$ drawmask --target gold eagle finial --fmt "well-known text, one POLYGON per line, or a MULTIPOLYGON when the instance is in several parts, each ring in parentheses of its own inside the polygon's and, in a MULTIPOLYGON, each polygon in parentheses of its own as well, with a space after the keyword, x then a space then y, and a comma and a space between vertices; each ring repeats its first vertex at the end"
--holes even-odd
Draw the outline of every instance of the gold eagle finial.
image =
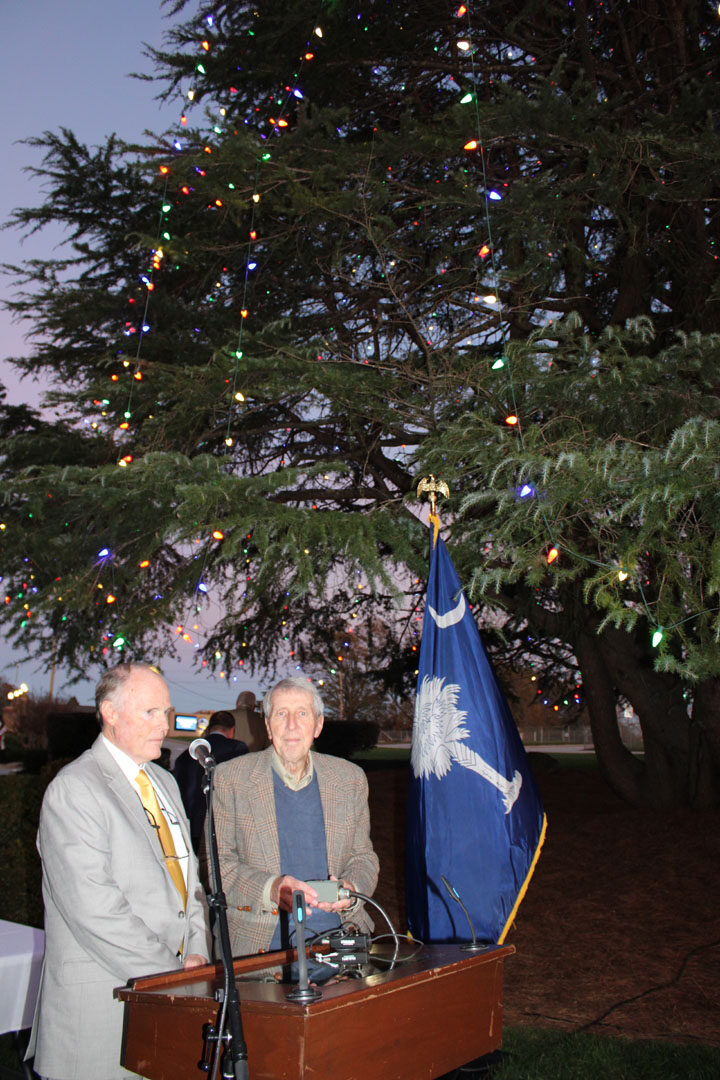
POLYGON ((442 480, 436 480, 433 474, 428 477, 424 477, 418 482, 417 493, 418 499, 423 493, 428 492, 430 502, 432 515, 436 516, 436 504, 437 496, 441 495, 448 498, 450 494, 449 488, 446 482, 442 480))

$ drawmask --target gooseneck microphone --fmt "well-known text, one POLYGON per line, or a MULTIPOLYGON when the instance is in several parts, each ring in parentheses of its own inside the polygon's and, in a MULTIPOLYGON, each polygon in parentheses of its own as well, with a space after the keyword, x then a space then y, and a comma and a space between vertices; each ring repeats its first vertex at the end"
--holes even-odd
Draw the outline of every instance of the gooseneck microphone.
POLYGON ((302 890, 294 890, 292 898, 292 914, 296 929, 296 943, 298 959, 298 985, 286 994, 287 1000, 298 1002, 309 1002, 317 1000, 323 996, 318 988, 309 986, 307 955, 305 936, 305 898, 302 890))
POLYGON ((191 758, 196 761, 207 771, 213 771, 216 765, 216 762, 212 754, 212 747, 208 740, 204 738, 198 738, 192 741, 188 749, 191 758))
POLYGON ((441 879, 451 898, 457 902, 465 914, 472 936, 472 941, 468 943, 464 943, 460 945, 461 950, 470 952, 483 951, 489 948, 490 946, 477 941, 476 933, 468 912, 457 890, 452 886, 444 875, 441 875, 441 879))

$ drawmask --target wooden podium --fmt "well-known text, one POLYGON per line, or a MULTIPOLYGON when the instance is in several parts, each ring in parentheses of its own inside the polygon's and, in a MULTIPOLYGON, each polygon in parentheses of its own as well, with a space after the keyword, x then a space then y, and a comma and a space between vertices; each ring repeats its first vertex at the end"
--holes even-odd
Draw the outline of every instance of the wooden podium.
MULTIPOLYGON (((513 946, 493 947, 478 953, 463 952, 457 944, 424 946, 412 960, 400 961, 393 970, 323 985, 321 1000, 300 1005, 286 1000, 289 985, 262 980, 269 967, 289 961, 294 954, 276 953, 244 958, 234 961, 251 1080, 431 1080, 501 1046, 502 1030, 502 983, 504 958, 514 952, 513 946)), ((222 967, 212 966, 139 978, 114 992, 126 1004, 122 1061, 125 1067, 151 1080, 198 1080, 206 1074, 197 1068, 203 1052, 203 1025, 217 1022, 219 1008, 215 991, 223 985, 222 967)))

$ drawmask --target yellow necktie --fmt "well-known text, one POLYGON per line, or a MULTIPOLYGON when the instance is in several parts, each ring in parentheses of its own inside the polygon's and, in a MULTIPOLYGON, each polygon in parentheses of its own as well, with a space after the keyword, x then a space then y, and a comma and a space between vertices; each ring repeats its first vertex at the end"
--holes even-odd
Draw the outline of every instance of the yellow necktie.
POLYGON ((182 899, 185 908, 187 897, 187 891, 184 876, 176 855, 176 851, 170 828, 158 802, 152 783, 145 771, 140 769, 135 780, 141 792, 141 800, 151 823, 156 831, 168 871, 182 899))

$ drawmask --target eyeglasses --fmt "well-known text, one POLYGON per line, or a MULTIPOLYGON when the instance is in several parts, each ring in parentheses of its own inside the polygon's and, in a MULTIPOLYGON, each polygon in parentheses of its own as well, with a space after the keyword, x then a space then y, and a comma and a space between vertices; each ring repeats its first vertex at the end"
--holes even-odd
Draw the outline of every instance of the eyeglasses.
MULTIPOLYGON (((157 822, 152 812, 148 808, 143 805, 148 823, 156 832, 164 857, 166 861, 171 860, 178 862, 183 862, 188 856, 179 856, 175 853, 170 854, 166 852, 160 827, 157 822)), ((171 824, 178 825, 180 821, 170 812, 168 816, 171 824)))

